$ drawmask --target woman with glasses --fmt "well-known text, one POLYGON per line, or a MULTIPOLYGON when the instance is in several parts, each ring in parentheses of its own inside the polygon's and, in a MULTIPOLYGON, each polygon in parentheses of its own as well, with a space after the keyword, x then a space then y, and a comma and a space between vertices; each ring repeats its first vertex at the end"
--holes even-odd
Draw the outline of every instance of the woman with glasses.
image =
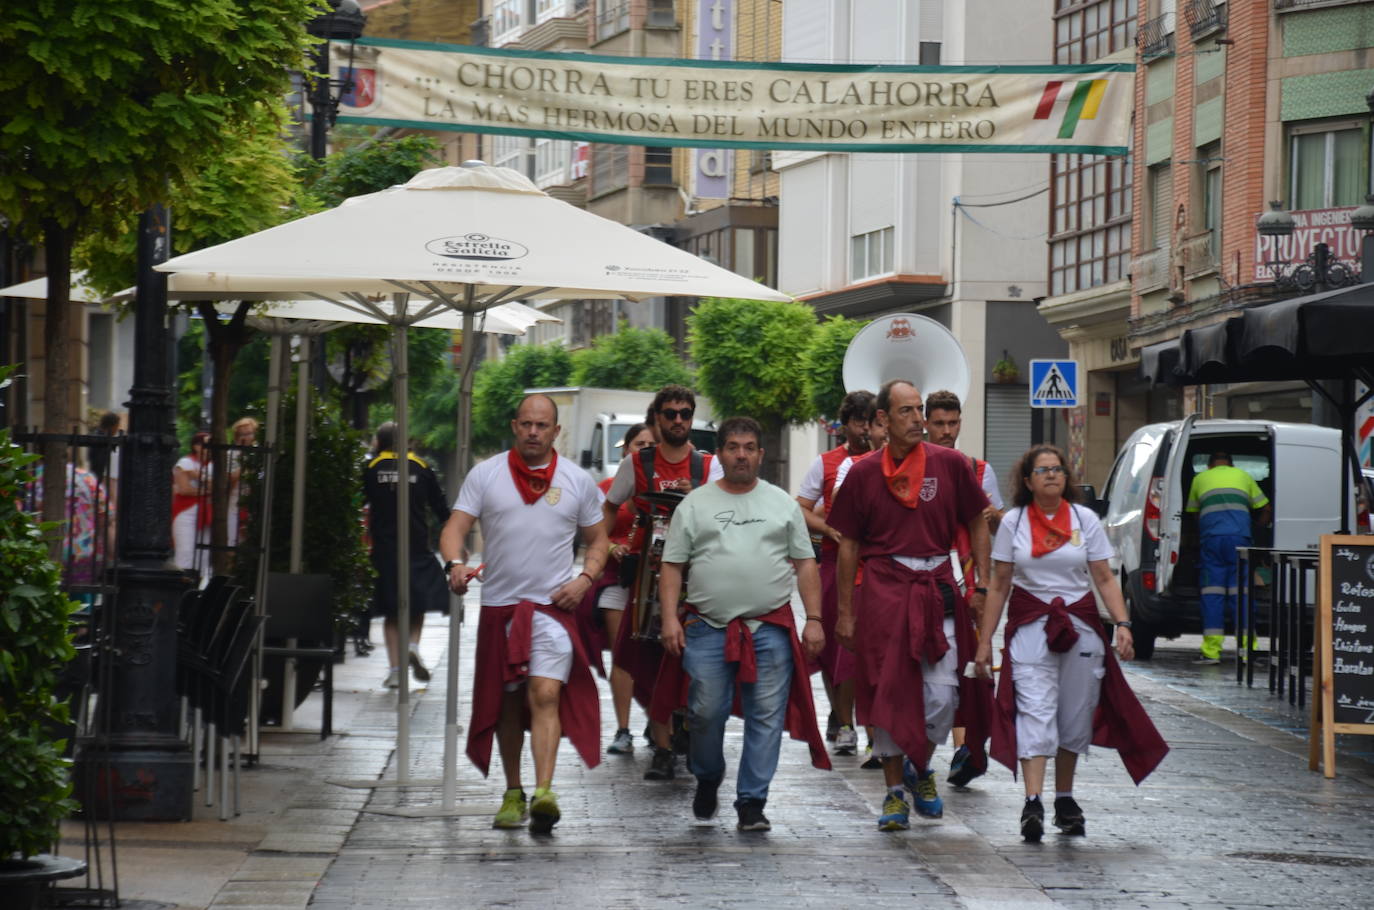
POLYGON ((979 675, 991 676, 992 641, 1005 605, 1009 611, 990 753, 1015 772, 1018 759, 1027 796, 1021 815, 1021 834, 1026 841, 1040 841, 1045 826, 1042 793, 1049 757, 1055 758, 1053 823, 1066 835, 1085 835, 1085 817, 1072 792, 1077 760, 1093 744, 1117 748, 1137 784, 1161 761, 1168 748, 1128 687, 1115 657, 1130 660, 1134 656, 1130 622, 1121 590, 1107 562, 1112 550, 1096 514, 1074 503, 1078 495, 1061 450, 1041 444, 1028 450, 1012 473, 1013 508, 1003 517, 992 548, 993 571, 974 666, 979 675), (1115 625, 1114 654, 1093 597, 1094 584, 1115 625))

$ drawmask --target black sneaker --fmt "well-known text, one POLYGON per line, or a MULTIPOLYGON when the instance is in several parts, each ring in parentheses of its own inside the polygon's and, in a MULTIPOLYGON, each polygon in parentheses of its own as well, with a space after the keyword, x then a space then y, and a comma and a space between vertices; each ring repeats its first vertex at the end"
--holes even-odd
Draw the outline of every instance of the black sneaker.
POLYGON ((825 737, 828 742, 835 742, 837 737, 840 726, 839 719, 836 713, 832 710, 829 714, 827 723, 827 727, 825 737))
POLYGON ((722 780, 710 780, 698 779, 693 802, 693 813, 698 820, 705 821, 709 820, 715 816, 718 806, 717 794, 722 780))
POLYGON ((650 768, 644 774, 644 780, 665 781, 675 779, 675 766, 676 762, 674 752, 670 749, 664 749, 654 746, 653 755, 650 768))
POLYGON ((738 820, 737 828, 741 831, 771 831, 771 824, 763 813, 764 800, 742 800, 737 806, 738 820))
POLYGON ((1075 836, 1085 836, 1085 817, 1080 807, 1072 797, 1057 797, 1054 803, 1054 815, 1053 824, 1059 828, 1063 834, 1075 836))
POLYGON ((971 759, 970 751, 966 745, 960 747, 955 751, 951 764, 947 781, 956 788, 963 789, 974 779, 986 773, 986 759, 982 762, 982 767, 978 767, 971 759))
POLYGON ((1021 832, 1023 839, 1029 842, 1040 842, 1043 835, 1044 806, 1041 800, 1027 800, 1024 804, 1021 820, 1021 832))

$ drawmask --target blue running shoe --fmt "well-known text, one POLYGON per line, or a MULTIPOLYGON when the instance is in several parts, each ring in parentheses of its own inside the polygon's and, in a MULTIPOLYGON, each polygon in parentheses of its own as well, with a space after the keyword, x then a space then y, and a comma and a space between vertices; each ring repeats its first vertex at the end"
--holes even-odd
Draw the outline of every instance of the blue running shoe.
POLYGON ((910 793, 915 794, 917 789, 919 773, 918 770, 910 758, 904 758, 902 768, 902 783, 910 793))
POLYGON ((943 802, 937 792, 933 770, 927 769, 917 775, 916 786, 912 789, 913 801, 918 814, 927 818, 941 818, 943 814, 943 802))
POLYGON ((878 827, 880 831, 909 830, 909 808, 908 804, 899 791, 890 791, 884 802, 882 809, 883 814, 878 818, 878 827))

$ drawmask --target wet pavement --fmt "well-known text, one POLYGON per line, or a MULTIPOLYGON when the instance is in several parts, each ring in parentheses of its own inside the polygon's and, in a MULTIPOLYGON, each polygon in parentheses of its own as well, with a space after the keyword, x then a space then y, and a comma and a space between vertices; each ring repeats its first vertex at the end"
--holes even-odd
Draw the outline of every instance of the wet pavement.
MULTIPOLYGON (((696 823, 689 810, 694 784, 684 771, 671 783, 641 780, 650 758, 639 736, 634 756, 610 756, 588 771, 564 743, 555 780, 564 818, 550 837, 490 828, 503 786, 497 761, 486 780, 460 755, 456 817, 409 819, 368 811, 389 806, 439 806, 438 786, 356 791, 327 784, 326 777, 393 777, 394 696, 379 687, 386 664, 380 653, 341 666, 336 726, 345 732, 321 745, 300 734, 271 737, 261 766, 245 770, 245 818, 228 823, 200 821, 184 828, 207 832, 204 850, 161 848, 186 876, 202 862, 207 882, 240 857, 208 901, 157 875, 174 867, 151 862, 125 895, 163 901, 169 906, 370 908, 489 907, 907 907, 920 904, 975 908, 1045 906, 1095 908, 1367 906, 1374 884, 1374 771, 1366 761, 1370 741, 1347 737, 1334 781, 1307 771, 1306 715, 1257 688, 1236 687, 1233 667, 1193 667, 1190 641, 1160 644, 1153 662, 1128 668, 1128 677, 1173 750, 1153 776, 1136 789, 1112 751, 1096 750, 1080 765, 1075 794, 1089 819, 1084 839, 1049 834, 1036 846, 1019 839, 1020 785, 999 765, 963 793, 941 784, 946 813, 940 821, 914 818, 909 832, 880 833, 875 824, 883 789, 880 772, 860 770, 858 758, 836 758, 834 772, 814 770, 803 744, 786 740, 767 808, 771 832, 735 831, 732 776, 721 789, 721 813, 709 823, 696 823), (221 852, 212 851, 214 826, 220 825, 221 852)), ((415 778, 438 778, 442 762, 444 621, 431 618, 422 649, 437 664, 434 683, 414 697, 411 771, 415 778)), ((464 626, 460 719, 467 722, 474 626, 464 626)), ((734 769, 742 725, 733 719, 726 733, 727 760, 734 769)), ((608 689, 601 683, 604 741, 614 727, 608 689)), ((936 768, 948 767, 947 745, 936 752, 936 768)), ((641 730, 644 717, 634 709, 630 728, 641 730)), ((144 837, 150 852, 168 836, 144 837)), ((826 705, 817 679, 817 705, 826 705)))

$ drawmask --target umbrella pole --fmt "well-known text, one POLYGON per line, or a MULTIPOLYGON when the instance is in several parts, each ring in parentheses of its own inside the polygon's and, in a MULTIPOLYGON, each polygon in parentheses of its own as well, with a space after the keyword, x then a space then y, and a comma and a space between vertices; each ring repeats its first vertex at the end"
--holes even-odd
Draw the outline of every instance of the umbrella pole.
MULTIPOLYGON (((281 380, 284 340, 280 334, 272 334, 270 344, 269 369, 265 423, 264 452, 260 482, 262 494, 258 504, 261 520, 260 549, 256 582, 255 614, 260 617, 265 615, 266 584, 270 566, 273 487, 275 480, 273 465, 280 420, 281 380)), ((253 647, 249 705, 248 754, 257 757, 260 746, 261 682, 263 671, 262 647, 263 633, 261 623, 253 647)))
MULTIPOLYGON (((290 547, 289 570, 293 575, 302 571, 306 456, 310 399, 309 369, 311 337, 303 334, 299 336, 293 477, 292 526, 290 547)), ((281 731, 293 730, 296 689, 296 661, 292 658, 286 658, 283 668, 283 700, 281 710, 281 731)), ((287 648, 295 648, 297 643, 296 639, 287 639, 287 648)))
MULTIPOLYGON (((409 774, 409 699, 410 569, 409 443, 407 414, 408 402, 408 354, 405 324, 399 320, 393 324, 394 362, 393 383, 396 431, 395 451, 397 467, 396 511, 397 544, 396 565, 396 594, 398 651, 400 671, 397 704, 397 783, 407 783, 409 774)), ((404 313, 404 305, 398 299, 396 313, 404 313)))
MULTIPOLYGON (((450 616, 449 655, 447 679, 442 804, 444 810, 454 810, 456 801, 456 773, 458 733, 458 691, 461 626, 465 612, 463 596, 459 596, 450 616)), ((458 422, 458 485, 460 488, 469 467, 471 440, 471 411, 472 369, 475 358, 476 333, 474 329, 475 319, 471 307, 474 294, 472 286, 465 288, 465 308, 463 312, 462 347, 460 371, 460 392, 458 422)))

